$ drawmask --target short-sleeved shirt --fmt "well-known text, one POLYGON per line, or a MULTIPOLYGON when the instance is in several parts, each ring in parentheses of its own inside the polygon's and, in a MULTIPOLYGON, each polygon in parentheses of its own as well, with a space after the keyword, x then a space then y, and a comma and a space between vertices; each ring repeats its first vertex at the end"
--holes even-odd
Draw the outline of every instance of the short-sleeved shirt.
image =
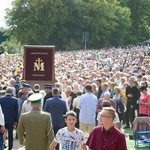
MULTIPOLYGON (((150 115, 150 109, 149 105, 145 105, 141 104, 139 106, 139 114, 150 115)), ((140 101, 145 103, 149 103, 150 99, 150 94, 145 94, 141 93, 140 100, 140 101)))
POLYGON ((69 132, 67 129, 67 127, 63 127, 65 128, 60 129, 57 133, 54 139, 56 142, 60 144, 60 150, 80 150, 82 149, 82 145, 86 143, 85 142, 84 133, 80 130, 76 128, 75 129, 73 132, 69 132))
POLYGON ((89 148, 93 150, 127 150, 125 138, 124 134, 119 130, 113 126, 107 131, 105 130, 103 126, 98 126, 94 128, 89 137, 87 141, 86 146, 87 144, 89 148))
POLYGON ((79 108, 78 104, 79 105, 80 96, 77 96, 73 101, 73 107, 75 108, 79 108))
POLYGON ((32 110, 31 102, 27 100, 26 99, 23 103, 22 108, 23 111, 24 109, 24 112, 27 112, 32 110))

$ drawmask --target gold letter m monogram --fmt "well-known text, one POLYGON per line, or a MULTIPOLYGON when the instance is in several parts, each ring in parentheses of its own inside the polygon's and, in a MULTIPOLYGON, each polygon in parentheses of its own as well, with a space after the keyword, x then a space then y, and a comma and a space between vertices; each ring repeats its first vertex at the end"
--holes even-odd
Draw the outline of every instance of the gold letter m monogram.
POLYGON ((42 59, 40 58, 36 59, 36 61, 34 63, 34 71, 44 71, 44 63, 42 59))

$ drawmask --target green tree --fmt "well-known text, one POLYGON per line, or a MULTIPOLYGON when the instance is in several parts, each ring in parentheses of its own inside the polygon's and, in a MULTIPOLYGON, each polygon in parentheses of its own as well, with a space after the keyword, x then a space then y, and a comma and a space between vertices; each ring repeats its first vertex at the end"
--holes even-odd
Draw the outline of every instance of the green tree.
POLYGON ((128 8, 120 5, 120 3, 116 0, 62 0, 14 0, 12 10, 8 9, 6 18, 9 29, 9 33, 14 36, 15 36, 17 40, 21 42, 21 44, 42 44, 40 45, 48 44, 55 45, 59 49, 79 48, 83 47, 82 38, 82 32, 89 32, 90 37, 88 43, 89 48, 98 48, 104 46, 113 45, 117 45, 126 43, 127 35, 129 34, 130 22, 130 12, 128 8))
POLYGON ((5 32, 4 28, 0 28, 0 44, 5 41, 10 37, 6 35, 5 36, 5 32))
POLYGON ((49 44, 51 41, 50 36, 56 27, 56 23, 58 19, 59 18, 55 15, 58 15, 58 9, 61 7, 59 6, 61 2, 60 0, 54 0, 56 1, 50 0, 40 0, 42 1, 36 0, 16 0, 13 2, 13 6, 11 10, 9 8, 7 11, 7 24, 10 26, 11 32, 22 44, 49 44))
POLYGON ((54 42, 57 46, 58 47, 62 49, 69 49, 69 45, 71 49, 74 49, 76 47, 80 48, 81 41, 82 35, 83 22, 84 8, 82 1, 83 0, 62 0, 62 3, 60 7, 61 7, 62 11, 58 16, 58 20, 56 24, 56 28, 50 38, 54 40, 53 44, 54 42), (57 44, 56 42, 57 40, 57 44))
POLYGON ((128 2, 128 7, 129 7, 131 11, 132 25, 132 30, 133 38, 134 42, 138 42, 143 41, 150 38, 150 1, 148 0, 141 0, 143 1, 137 0, 131 0, 129 1, 128 2))
POLYGON ((3 52, 1 53, 6 52, 9 54, 13 54, 18 53, 19 54, 20 53, 21 54, 22 53, 21 44, 17 42, 17 40, 13 37, 10 38, 0 44, 0 52, 3 52))
POLYGON ((126 7, 121 7, 119 4, 117 7, 113 7, 116 9, 114 11, 116 18, 115 22, 116 24, 115 30, 114 30, 110 39, 111 45, 117 45, 128 44, 129 42, 130 37, 129 39, 131 33, 130 32, 131 24, 131 20, 130 18, 131 14, 130 10, 126 7))
POLYGON ((130 24, 130 12, 128 8, 126 7, 121 7, 119 2, 115 0, 108 1, 102 0, 94 0, 91 4, 89 1, 89 7, 88 5, 89 11, 89 15, 90 19, 89 24, 91 39, 91 46, 94 47, 94 46, 99 47, 113 45, 124 44, 126 40, 128 32, 129 32, 130 24))

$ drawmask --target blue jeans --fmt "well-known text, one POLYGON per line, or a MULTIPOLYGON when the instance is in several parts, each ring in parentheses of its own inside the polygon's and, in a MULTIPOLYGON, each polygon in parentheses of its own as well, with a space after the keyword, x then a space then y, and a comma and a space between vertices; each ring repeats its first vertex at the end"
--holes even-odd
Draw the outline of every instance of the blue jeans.
POLYGON ((3 145, 4 147, 3 142, 3 135, 0 131, 0 150, 3 150, 3 145))

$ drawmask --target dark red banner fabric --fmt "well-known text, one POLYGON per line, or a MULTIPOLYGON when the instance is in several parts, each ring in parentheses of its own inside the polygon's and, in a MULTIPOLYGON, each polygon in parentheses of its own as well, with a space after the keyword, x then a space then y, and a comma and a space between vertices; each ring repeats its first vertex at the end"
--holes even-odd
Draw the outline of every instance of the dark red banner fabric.
POLYGON ((53 81, 54 79, 54 51, 55 47, 53 46, 24 46, 24 67, 25 65, 24 72, 25 70, 24 74, 25 80, 32 81, 53 81))

